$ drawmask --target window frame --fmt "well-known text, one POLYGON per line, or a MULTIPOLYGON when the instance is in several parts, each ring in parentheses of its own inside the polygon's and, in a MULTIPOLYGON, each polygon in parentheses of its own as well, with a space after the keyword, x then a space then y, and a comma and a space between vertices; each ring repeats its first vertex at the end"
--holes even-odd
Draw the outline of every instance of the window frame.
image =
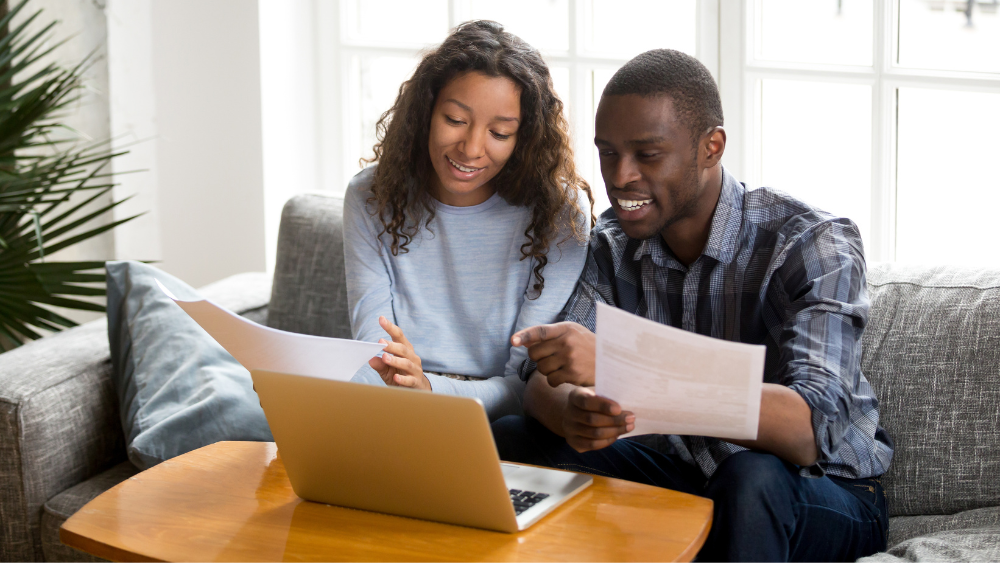
POLYGON ((728 169, 750 186, 761 185, 760 84, 763 79, 814 80, 836 83, 869 85, 872 93, 871 184, 871 240, 865 241, 867 258, 873 262, 894 261, 896 253, 897 137, 896 107, 898 89, 906 87, 996 93, 1000 94, 1000 73, 916 69, 896 66, 899 0, 873 0, 873 65, 869 67, 791 63, 755 60, 757 0, 721 0, 719 44, 719 79, 729 141, 724 161, 728 169))
MULTIPOLYGON (((351 0, 322 1, 316 0, 317 67, 319 96, 319 134, 320 155, 340 155, 333 158, 322 158, 319 164, 320 190, 342 195, 346 187, 346 177, 359 169, 354 156, 359 148, 366 155, 371 147, 353 147, 351 137, 352 120, 357 107, 355 89, 350 76, 353 57, 367 55, 414 56, 427 46, 421 45, 386 46, 351 39, 348 28, 351 0)), ((567 101, 568 115, 578 168, 592 178, 595 195, 605 193, 593 144, 593 69, 615 70, 626 62, 627 58, 604 56, 586 52, 581 31, 587 24, 589 2, 582 0, 568 0, 569 47, 567 51, 542 51, 543 57, 549 65, 568 68, 570 91, 567 101)), ((718 81, 720 56, 719 30, 720 0, 696 0, 696 57, 704 63, 718 81)), ((448 0, 449 29, 468 19, 469 5, 466 0, 448 0)))

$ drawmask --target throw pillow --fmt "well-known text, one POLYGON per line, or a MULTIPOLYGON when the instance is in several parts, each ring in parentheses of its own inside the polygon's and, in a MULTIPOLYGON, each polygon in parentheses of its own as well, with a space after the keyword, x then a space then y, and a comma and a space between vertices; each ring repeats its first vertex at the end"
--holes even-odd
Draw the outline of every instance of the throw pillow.
POLYGON ((155 284, 157 279, 180 299, 197 300, 202 298, 190 286, 154 267, 134 261, 107 262, 107 304, 108 330, 114 381, 118 395, 121 420, 126 439, 128 458, 139 468, 146 469, 160 462, 215 442, 226 440, 249 441, 273 441, 272 436, 248 372, 155 284))

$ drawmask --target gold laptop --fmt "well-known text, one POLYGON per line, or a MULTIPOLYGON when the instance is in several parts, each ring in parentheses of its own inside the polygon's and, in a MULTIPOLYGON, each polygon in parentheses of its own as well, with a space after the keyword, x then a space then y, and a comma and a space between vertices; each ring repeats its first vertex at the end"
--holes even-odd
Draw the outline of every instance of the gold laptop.
POLYGON ((252 379, 295 493, 303 499, 341 506, 506 532, 524 530, 593 482, 589 475, 500 462, 485 411, 479 401, 469 398, 254 370, 252 379))

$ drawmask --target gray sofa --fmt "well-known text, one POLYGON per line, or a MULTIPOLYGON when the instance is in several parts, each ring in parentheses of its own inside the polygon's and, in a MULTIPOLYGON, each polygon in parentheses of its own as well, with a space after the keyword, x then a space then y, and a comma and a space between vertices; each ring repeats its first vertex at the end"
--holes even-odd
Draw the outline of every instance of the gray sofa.
MULTIPOLYGON (((871 320, 864 337, 863 368, 882 401, 882 422, 896 443, 896 457, 883 479, 890 508, 889 552, 875 558, 921 555, 932 558, 975 557, 993 553, 1000 530, 1000 271, 905 267, 880 265, 870 268, 871 320)), ((138 471, 126 459, 114 391, 109 378, 110 365, 105 322, 96 321, 0 355, 0 560, 94 560, 59 543, 57 530, 64 520, 95 496, 138 471)), ((338 337, 349 337, 344 279, 339 199, 311 195, 294 197, 284 208, 279 236, 278 260, 272 284, 265 274, 241 274, 202 289, 204 295, 249 318, 283 330, 338 337)))

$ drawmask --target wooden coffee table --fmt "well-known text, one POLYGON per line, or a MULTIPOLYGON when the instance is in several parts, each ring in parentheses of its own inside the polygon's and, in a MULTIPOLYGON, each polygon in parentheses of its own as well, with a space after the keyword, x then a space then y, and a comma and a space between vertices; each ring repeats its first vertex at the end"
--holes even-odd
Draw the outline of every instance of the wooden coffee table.
POLYGON ((64 523, 59 533, 62 543, 106 559, 148 561, 407 560, 562 560, 692 560, 706 539, 712 521, 712 502, 705 498, 595 475, 593 485, 524 532, 508 534, 412 519, 303 501, 292 490, 274 443, 222 442, 183 455, 130 478, 91 501, 64 523))

